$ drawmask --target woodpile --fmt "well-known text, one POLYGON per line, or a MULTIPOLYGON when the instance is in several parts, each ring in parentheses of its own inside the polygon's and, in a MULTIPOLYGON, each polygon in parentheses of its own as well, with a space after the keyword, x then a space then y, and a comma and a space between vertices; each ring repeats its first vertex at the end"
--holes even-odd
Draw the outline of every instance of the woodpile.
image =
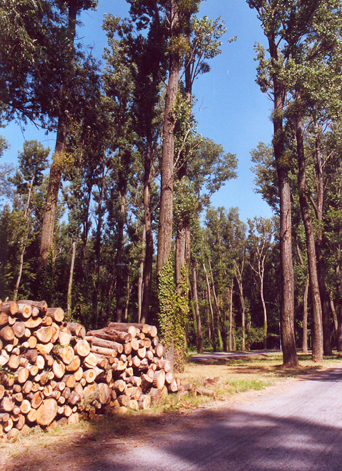
POLYGON ((87 332, 81 324, 64 322, 64 311, 59 308, 49 308, 45 302, 24 301, 0 303, 0 441, 13 438, 22 430, 37 425, 48 428, 57 422, 63 424, 77 423, 80 417, 91 420, 98 414, 122 412, 129 408, 134 410, 145 409, 164 398, 170 392, 177 392, 179 384, 173 376, 172 366, 163 356, 164 350, 158 339, 156 327, 144 324, 109 323, 107 327, 87 332))

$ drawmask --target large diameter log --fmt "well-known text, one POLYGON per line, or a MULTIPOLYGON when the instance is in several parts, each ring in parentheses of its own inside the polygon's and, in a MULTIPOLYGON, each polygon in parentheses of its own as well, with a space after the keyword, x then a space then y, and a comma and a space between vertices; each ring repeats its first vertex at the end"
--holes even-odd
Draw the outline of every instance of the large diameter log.
POLYGON ((31 317, 26 321, 24 323, 26 328, 33 329, 38 327, 42 323, 42 319, 40 317, 36 317, 36 318, 31 317))
POLYGON ((142 395, 139 400, 139 408, 143 410, 146 410, 150 408, 151 404, 151 397, 148 395, 142 395))
POLYGON ((52 331, 51 343, 55 344, 57 341, 59 337, 60 330, 58 325, 56 323, 52 323, 51 327, 52 331))
POLYGON ((41 327, 37 330, 34 333, 34 334, 40 342, 46 344, 50 342, 52 335, 54 332, 54 328, 53 330, 52 326, 47 326, 45 327, 41 327))
POLYGON ((96 354, 95 354, 91 352, 83 360, 83 365, 87 368, 94 368, 96 365, 97 367, 97 359, 96 354))
POLYGON ((31 317, 32 313, 32 306, 28 304, 24 303, 18 303, 18 314, 20 314, 23 319, 28 319, 31 317))
POLYGON ((37 344, 35 348, 37 349, 39 353, 43 355, 50 354, 50 353, 54 346, 50 341, 49 343, 45 344, 37 344))
POLYGON ((0 330, 0 336, 3 340, 8 341, 12 341, 14 338, 15 337, 14 332, 12 327, 8 325, 7 325, 1 329, 0 330))
POLYGON ((20 407, 21 413, 25 415, 26 415, 30 412, 31 408, 31 404, 29 400, 25 399, 24 399, 21 404, 20 407))
POLYGON ((24 323, 22 322, 16 322, 12 327, 14 334, 16 338, 20 339, 25 336, 25 332, 26 328, 24 323))
POLYGON ((6 412, 11 412, 15 406, 15 403, 12 397, 10 396, 5 396, 2 400, 0 404, 0 410, 6 412))
POLYGON ((63 362, 63 363, 67 365, 70 364, 73 359, 74 359, 75 355, 74 349, 69 345, 64 347, 57 345, 55 345, 53 349, 53 354, 59 357, 63 362))
POLYGON ((74 350, 78 355, 82 357, 86 357, 90 352, 90 346, 87 340, 83 339, 79 339, 74 348, 74 350))
POLYGON ((165 384, 165 372, 164 370, 160 370, 155 372, 153 380, 153 387, 162 390, 165 384))
POLYGON ((55 399, 50 398, 46 400, 42 404, 37 411, 37 423, 42 426, 47 426, 51 424, 55 418, 57 414, 58 405, 55 399))
POLYGON ((84 401, 87 403, 97 399, 98 391, 98 386, 96 383, 92 383, 92 384, 87 385, 85 389, 84 390, 84 401))
POLYGON ((57 322, 61 323, 64 319, 65 314, 63 309, 59 308, 48 308, 46 312, 46 315, 50 317, 56 322, 57 322))
POLYGON ((111 396, 111 392, 109 387, 108 384, 104 383, 99 383, 98 386, 98 398, 99 402, 103 405, 107 404, 110 400, 111 396))
POLYGON ((63 346, 65 346, 69 345, 72 338, 72 336, 70 332, 62 331, 60 329, 58 340, 59 338, 59 344, 63 346))

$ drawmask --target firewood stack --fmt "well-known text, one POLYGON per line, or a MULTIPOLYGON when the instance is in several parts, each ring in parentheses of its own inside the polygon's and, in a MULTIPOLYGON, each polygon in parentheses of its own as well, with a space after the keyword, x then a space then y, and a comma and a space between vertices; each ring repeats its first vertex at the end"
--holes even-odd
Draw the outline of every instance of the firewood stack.
POLYGON ((178 391, 178 384, 172 373, 172 365, 163 358, 163 346, 159 343, 156 327, 145 324, 132 324, 110 323, 105 328, 87 332, 81 324, 64 322, 64 311, 60 308, 48 308, 46 302, 23 301, 11 302, 0 303, 0 437, 2 441, 15 437, 20 430, 37 425, 48 427, 56 422, 63 423, 77 423, 80 417, 93 419, 95 415, 130 409, 145 409, 171 392, 178 391))

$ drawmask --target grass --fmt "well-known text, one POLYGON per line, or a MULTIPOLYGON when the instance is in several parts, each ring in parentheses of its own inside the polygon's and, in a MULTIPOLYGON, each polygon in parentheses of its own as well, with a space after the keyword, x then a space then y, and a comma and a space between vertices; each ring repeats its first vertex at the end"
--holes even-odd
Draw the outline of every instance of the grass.
POLYGON ((334 355, 325 359, 322 363, 313 363, 310 355, 298 354, 300 365, 296 368, 286 369, 282 368, 282 357, 280 353, 272 353, 265 355, 247 356, 207 361, 200 363, 187 362, 184 372, 176 375, 183 385, 190 383, 194 386, 193 390, 186 394, 170 394, 164 403, 156 405, 147 411, 130 412, 122 416, 109 416, 89 422, 81 422, 77 425, 67 426, 57 426, 48 432, 44 432, 38 427, 33 428, 27 436, 19 436, 14 442, 0 445, 0 455, 2 450, 13 459, 32 449, 33 444, 36 449, 44 450, 46 447, 77 443, 75 446, 82 446, 87 440, 100 441, 105 437, 121 438, 135 434, 137 430, 147 430, 152 426, 156 426, 169 414, 176 414, 213 404, 213 398, 204 395, 200 396, 193 394, 194 388, 204 389, 216 393, 218 401, 227 401, 236 400, 240 394, 253 390, 258 392, 293 378, 301 379, 307 375, 316 373, 337 366, 342 360, 342 356, 334 355))

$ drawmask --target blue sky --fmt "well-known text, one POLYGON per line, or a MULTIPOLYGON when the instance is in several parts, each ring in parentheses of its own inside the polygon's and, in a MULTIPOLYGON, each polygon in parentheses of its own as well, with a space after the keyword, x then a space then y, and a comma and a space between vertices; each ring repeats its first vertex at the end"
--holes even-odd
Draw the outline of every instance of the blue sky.
MULTIPOLYGON (((255 81, 257 64, 253 47, 256 41, 266 45, 259 22, 254 11, 250 9, 244 0, 208 0, 201 3, 200 17, 206 15, 213 20, 220 16, 226 22, 227 32, 222 41, 222 54, 210 61, 211 71, 207 74, 201 75, 195 82, 193 91, 197 99, 196 119, 198 120, 198 132, 222 145, 225 151, 236 154, 239 161, 238 178, 227 183, 212 199, 213 206, 239 207, 240 218, 244 221, 255 216, 270 217, 272 213, 268 206, 253 190, 254 186, 253 182, 254 176, 251 170, 250 152, 261 141, 270 144, 272 137, 272 124, 269 118, 273 104, 261 92, 255 81), (228 39, 237 35, 237 41, 228 44, 228 39)), ((94 49, 94 54, 100 58, 107 39, 101 28, 103 14, 110 14, 123 17, 127 16, 128 6, 125 0, 99 0, 98 10, 84 13, 81 18, 84 27, 78 29, 79 40, 85 45, 91 45, 94 49)), ((2 162, 15 162, 25 139, 38 139, 47 147, 54 148, 54 136, 38 132, 32 125, 23 130, 17 125, 12 123, 0 132, 11 144, 10 150, 5 153, 2 162)))

